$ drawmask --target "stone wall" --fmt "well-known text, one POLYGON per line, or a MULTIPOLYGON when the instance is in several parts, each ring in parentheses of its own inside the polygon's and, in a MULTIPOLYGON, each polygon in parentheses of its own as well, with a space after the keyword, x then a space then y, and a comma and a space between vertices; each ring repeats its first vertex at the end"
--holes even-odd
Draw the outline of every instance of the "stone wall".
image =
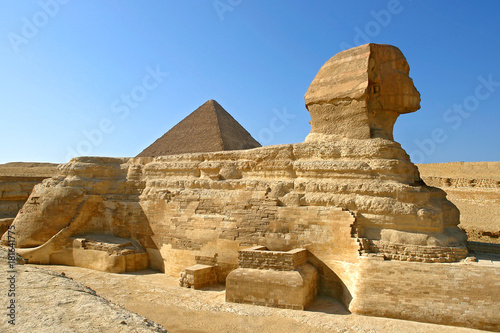
POLYGON ((197 289, 203 288, 217 283, 218 281, 216 271, 214 267, 212 266, 200 264, 196 264, 196 265, 186 268, 181 272, 179 280, 181 288, 182 287, 197 289))
POLYGON ((414 245, 394 244, 390 244, 382 242, 377 242, 379 243, 370 245, 371 251, 381 254, 385 258, 406 261, 431 262, 456 262, 463 258, 467 255, 467 249, 454 247, 442 247, 422 246, 414 245))
POLYGON ((39 184, 44 179, 39 177, 20 177, 0 176, 0 234, 3 234, 8 228, 14 220, 15 217, 26 201, 35 185, 39 184))
POLYGON ((239 251, 238 262, 238 268, 228 275, 226 281, 226 301, 241 303, 247 303, 275 307, 303 310, 312 302, 317 293, 318 277, 317 269, 312 265, 306 262, 309 252, 305 249, 295 249, 288 251, 269 251, 265 246, 258 246, 239 251))
POLYGON ((500 309, 500 261, 482 260, 478 262, 444 263, 420 263, 396 261, 386 261, 367 258, 360 259, 359 273, 356 289, 357 296, 350 306, 352 312, 366 315, 379 316, 450 325, 471 327, 488 330, 500 331, 500 317, 498 309, 500 309))
POLYGON ((471 178, 460 177, 456 178, 450 177, 444 177, 428 176, 423 178, 427 185, 434 186, 442 188, 453 187, 462 187, 469 188, 467 187, 478 188, 500 188, 500 181, 495 179, 475 178, 469 177, 471 178))
POLYGON ((42 181, 44 179, 38 177, 34 178, 30 177, 12 177, 4 176, 0 178, 0 218, 14 218, 29 196, 34 186, 42 181))
POLYGON ((226 301, 240 303, 247 303, 259 305, 300 310, 304 310, 313 300, 317 290, 317 272, 313 265, 307 264, 303 264, 295 270, 289 271, 280 271, 261 269, 239 268, 231 272, 228 276, 226 283, 226 301))

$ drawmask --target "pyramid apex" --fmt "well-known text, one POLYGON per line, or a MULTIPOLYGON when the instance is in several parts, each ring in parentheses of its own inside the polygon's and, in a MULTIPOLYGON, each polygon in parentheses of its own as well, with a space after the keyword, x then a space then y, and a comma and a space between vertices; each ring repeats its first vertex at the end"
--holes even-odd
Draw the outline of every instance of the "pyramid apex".
POLYGON ((200 109, 207 109, 204 107, 211 107, 215 108, 219 107, 223 109, 219 103, 215 100, 214 99, 210 99, 208 100, 200 106, 197 110, 200 109))
POLYGON ((232 150, 238 150, 255 148, 261 146, 219 103, 211 98, 203 104, 140 153, 137 157, 151 157, 176 154, 210 152, 232 150))

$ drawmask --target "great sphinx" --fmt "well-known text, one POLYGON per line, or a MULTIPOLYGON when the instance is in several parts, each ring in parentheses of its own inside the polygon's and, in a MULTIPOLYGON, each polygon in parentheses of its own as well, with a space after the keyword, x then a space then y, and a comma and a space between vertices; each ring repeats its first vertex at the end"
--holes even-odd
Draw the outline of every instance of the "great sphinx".
MULTIPOLYGON (((200 262, 209 262, 216 267, 219 281, 224 282, 228 274, 238 267, 238 251, 252 246, 266 246, 269 250, 286 251, 297 248, 307 248, 310 263, 319 270, 319 292, 339 298, 353 311, 363 312, 358 275, 363 268, 363 258, 387 261, 409 261, 429 263, 458 262, 467 256, 466 234, 458 228, 459 212, 440 189, 427 186, 420 178, 418 170, 408 155, 393 138, 393 127, 399 115, 420 109, 420 96, 409 76, 409 67, 400 49, 390 45, 366 44, 337 54, 322 66, 305 95, 305 104, 311 116, 311 131, 304 143, 270 146, 246 150, 183 154, 154 157, 121 158, 79 157, 60 167, 58 175, 37 186, 14 221, 18 252, 31 263, 93 265, 77 257, 86 255, 81 241, 88 235, 101 235, 131 240, 136 248, 142 247, 147 266, 177 277, 184 268, 200 262)), ((121 252, 111 251, 109 255, 119 256, 121 252)))

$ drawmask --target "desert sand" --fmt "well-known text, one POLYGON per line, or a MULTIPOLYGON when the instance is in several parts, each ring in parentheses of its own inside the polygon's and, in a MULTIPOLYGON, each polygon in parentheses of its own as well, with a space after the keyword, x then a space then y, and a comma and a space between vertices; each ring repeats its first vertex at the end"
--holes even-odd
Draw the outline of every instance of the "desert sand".
POLYGON ((8 272, 7 251, 0 247, 0 270, 2 306, 6 306, 10 300, 15 299, 15 318, 7 317, 7 310, 3 310, 0 322, 0 332, 7 332, 142 332, 167 332, 164 328, 142 316, 129 311, 99 296, 95 292, 84 285, 51 270, 37 268, 30 265, 19 265, 15 267, 16 273, 8 272), (10 286, 5 281, 13 275, 15 279, 10 286), (14 319, 15 326, 6 321, 14 319), (15 297, 11 297, 8 293, 16 293, 15 297))
POLYGON ((277 333, 300 332, 308 333, 319 332, 352 332, 375 333, 426 332, 447 333, 484 332, 479 330, 423 323, 394 319, 363 316, 351 314, 336 300, 320 296, 306 311, 290 310, 259 306, 224 302, 224 286, 220 285, 200 290, 181 288, 177 279, 169 277, 158 271, 148 270, 133 273, 117 274, 96 271, 84 268, 63 266, 35 266, 41 269, 48 269, 65 275, 95 290, 98 295, 126 309, 136 313, 164 326, 170 332, 192 333, 211 332, 262 332, 277 333))

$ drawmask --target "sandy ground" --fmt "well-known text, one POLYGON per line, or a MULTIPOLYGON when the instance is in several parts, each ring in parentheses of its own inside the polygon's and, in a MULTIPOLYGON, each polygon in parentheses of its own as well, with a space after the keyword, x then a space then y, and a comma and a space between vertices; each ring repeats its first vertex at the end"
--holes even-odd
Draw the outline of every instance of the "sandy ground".
POLYGON ((306 311, 288 310, 242 304, 226 303, 224 287, 218 286, 201 290, 196 290, 178 287, 178 279, 167 276, 160 272, 148 270, 133 273, 119 274, 100 272, 78 267, 58 266, 36 266, 64 274, 96 291, 101 296, 112 302, 162 325, 170 332, 194 333, 203 332, 267 332, 271 333, 308 332, 364 332, 368 333, 425 332, 447 333, 484 332, 470 329, 422 323, 393 319, 362 316, 351 314, 338 302, 326 297, 319 297, 306 311))
POLYGON ((0 332, 5 333, 9 332, 24 333, 28 332, 45 333, 95 332, 118 333, 136 333, 167 332, 164 328, 142 316, 127 310, 97 295, 94 291, 75 281, 52 271, 27 265, 14 264, 14 268, 9 266, 6 249, 0 248, 0 302, 2 309, 0 319, 0 332), (7 316, 8 311, 12 316, 7 316), (12 323, 7 322, 12 319, 12 323), (11 309, 7 309, 10 305, 11 309))

